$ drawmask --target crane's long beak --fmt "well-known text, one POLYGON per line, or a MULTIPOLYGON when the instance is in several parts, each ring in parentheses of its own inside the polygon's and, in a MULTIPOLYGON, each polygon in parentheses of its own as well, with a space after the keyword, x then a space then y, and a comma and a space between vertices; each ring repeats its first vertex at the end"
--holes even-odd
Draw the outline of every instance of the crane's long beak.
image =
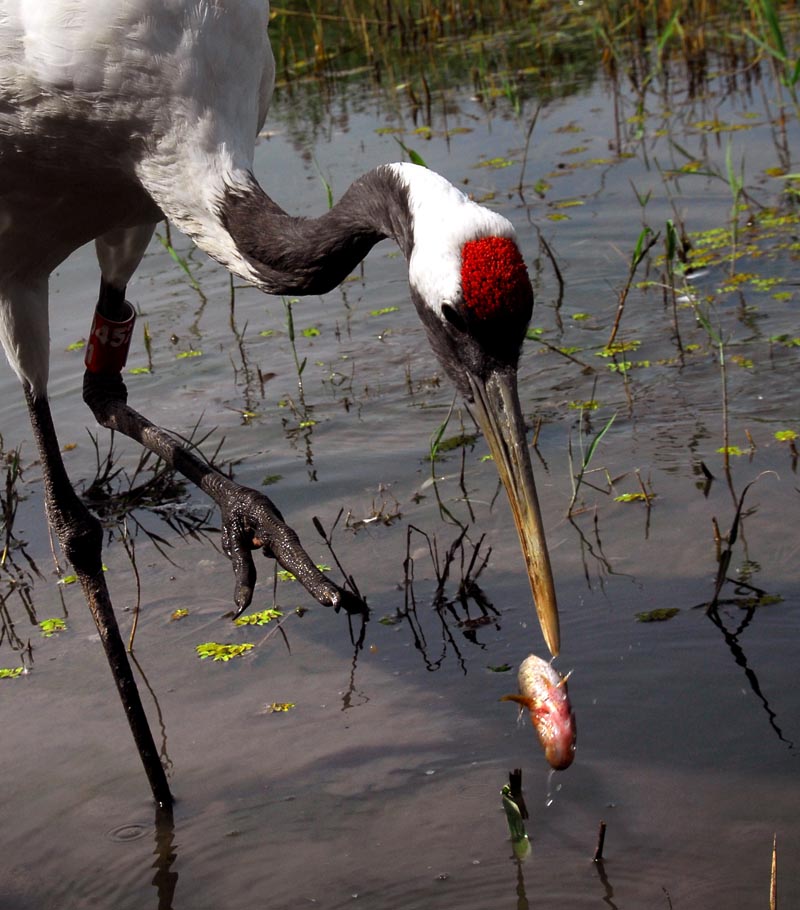
POLYGON ((507 492, 522 548, 538 618, 546 644, 553 656, 558 655, 560 648, 559 618, 552 574, 517 389, 516 371, 510 369, 492 372, 485 381, 468 373, 468 378, 475 403, 471 405, 473 414, 486 439, 501 479, 507 492))

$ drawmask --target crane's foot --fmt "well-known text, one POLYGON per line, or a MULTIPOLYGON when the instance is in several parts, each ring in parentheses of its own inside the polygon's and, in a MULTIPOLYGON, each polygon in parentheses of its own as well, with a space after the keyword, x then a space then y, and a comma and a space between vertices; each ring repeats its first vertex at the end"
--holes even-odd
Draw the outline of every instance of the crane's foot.
POLYGON ((287 525, 274 503, 265 495, 231 480, 202 459, 167 431, 153 424, 127 404, 127 391, 120 375, 87 372, 84 379, 84 399, 101 425, 122 433, 139 442, 209 495, 220 506, 222 521, 222 547, 232 564, 235 578, 234 599, 237 617, 251 604, 257 575, 252 551, 260 549, 293 575, 320 604, 360 614, 368 614, 368 608, 361 598, 327 578, 304 550, 295 531, 287 525))
POLYGON ((251 604, 257 573, 252 553, 259 549, 267 556, 275 559, 281 566, 292 574, 321 605, 334 607, 337 611, 343 607, 348 613, 366 614, 368 608, 361 598, 333 582, 316 566, 303 548, 295 531, 285 523, 281 514, 273 502, 264 494, 236 483, 219 474, 204 486, 220 507, 222 519, 222 548, 232 563, 235 579, 235 591, 236 617, 251 604))

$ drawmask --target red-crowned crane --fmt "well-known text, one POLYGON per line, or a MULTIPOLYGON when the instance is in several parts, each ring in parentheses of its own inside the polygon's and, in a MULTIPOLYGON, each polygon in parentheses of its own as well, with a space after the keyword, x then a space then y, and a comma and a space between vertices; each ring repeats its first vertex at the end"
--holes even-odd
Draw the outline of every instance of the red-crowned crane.
POLYGON ((267 34, 268 4, 262 0, 0 0, 0 340, 23 388, 42 465, 48 518, 80 580, 98 625, 157 801, 167 803, 170 795, 144 717, 117 630, 101 569, 101 528, 72 489, 62 462, 47 397, 49 349, 48 286, 50 273, 78 247, 94 239, 101 272, 99 300, 88 347, 83 396, 102 425, 123 432, 159 454, 212 497, 221 508, 224 550, 233 563, 237 611, 249 605, 256 578, 251 551, 260 547, 294 574, 321 604, 352 606, 352 597, 319 572, 269 499, 220 475, 127 405, 121 375, 134 313, 124 293, 158 222, 165 217, 232 273, 271 294, 320 294, 338 285, 379 240, 393 238, 407 258, 411 296, 437 358, 468 403, 485 436, 512 506, 544 639, 553 655, 559 651, 559 627, 554 589, 516 386, 517 361, 534 302, 530 282, 509 221, 473 202, 439 175, 409 163, 380 166, 358 179, 331 210, 314 220, 289 216, 257 183, 252 172, 254 148, 273 91, 274 61, 267 34))

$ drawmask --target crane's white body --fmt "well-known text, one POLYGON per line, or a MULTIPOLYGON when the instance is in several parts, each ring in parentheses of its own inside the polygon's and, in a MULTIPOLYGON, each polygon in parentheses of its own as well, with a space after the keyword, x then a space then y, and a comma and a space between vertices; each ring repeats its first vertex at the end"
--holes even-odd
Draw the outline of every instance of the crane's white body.
MULTIPOLYGON (((141 259, 156 222, 164 215, 210 255, 242 278, 269 289, 226 229, 224 215, 226 194, 251 192, 254 143, 265 119, 274 84, 274 59, 267 35, 268 3, 263 0, 0 0, 0 340, 16 373, 38 396, 46 392, 49 349, 47 283, 50 272, 78 246, 95 239, 103 278, 123 289, 141 259)), ((391 165, 397 180, 407 187, 413 237, 409 281, 439 318, 443 304, 457 301, 460 289, 460 256, 464 241, 481 236, 515 236, 508 220, 474 203, 440 176, 417 166, 391 165)))
POLYGON ((224 187, 236 186, 251 168, 255 139, 266 114, 274 79, 274 62, 267 35, 268 3, 255 0, 0 0, 0 339, 17 374, 39 394, 46 389, 48 354, 47 279, 51 271, 76 248, 96 237, 103 277, 124 286, 138 263, 154 224, 164 213, 208 253, 247 280, 254 276, 219 221, 219 204, 224 187))

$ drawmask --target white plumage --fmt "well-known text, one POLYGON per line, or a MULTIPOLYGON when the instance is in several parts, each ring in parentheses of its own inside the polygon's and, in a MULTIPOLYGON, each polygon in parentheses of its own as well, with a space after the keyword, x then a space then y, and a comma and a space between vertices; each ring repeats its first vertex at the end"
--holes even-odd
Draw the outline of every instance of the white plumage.
POLYGON ((266 114, 274 78, 273 58, 267 36, 267 4, 250 0, 231 2, 82 2, 58 0, 1 0, 0 11, 0 93, 0 273, 0 338, 18 375, 40 394, 46 389, 46 306, 37 301, 45 289, 42 280, 79 245, 113 231, 100 262, 106 279, 132 273, 144 248, 142 242, 127 242, 119 229, 136 226, 139 241, 144 225, 154 225, 163 212, 207 252, 248 281, 256 277, 218 220, 224 188, 242 184, 251 168, 255 139, 266 114), (35 285, 20 301, 20 283, 31 288, 35 285), (24 332, 26 352, 17 336, 24 332))

